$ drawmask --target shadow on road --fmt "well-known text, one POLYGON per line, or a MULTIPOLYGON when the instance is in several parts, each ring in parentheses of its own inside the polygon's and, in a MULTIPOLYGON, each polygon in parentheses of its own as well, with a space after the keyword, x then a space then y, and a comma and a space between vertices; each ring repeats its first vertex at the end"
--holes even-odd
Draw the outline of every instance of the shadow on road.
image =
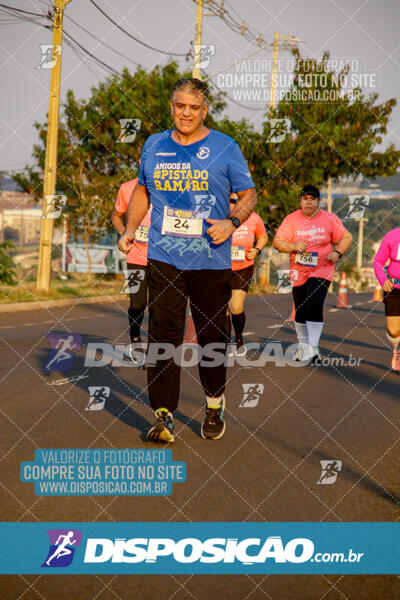
MULTIPOLYGON (((127 367, 110 366, 98 367, 84 367, 87 344, 92 343, 104 343, 106 338, 93 335, 82 335, 81 349, 74 355, 71 367, 67 371, 52 370, 48 371, 44 370, 45 365, 49 363, 50 348, 39 348, 39 353, 33 358, 38 362, 41 373, 47 377, 49 386, 56 386, 60 393, 72 386, 85 392, 89 401, 89 386, 110 387, 110 395, 104 403, 104 410, 106 410, 117 419, 141 433, 141 440, 145 440, 147 431, 154 421, 154 415, 150 405, 147 390, 146 374, 135 367, 129 367, 130 361, 126 358, 127 367), (149 420, 132 407, 132 403, 144 404, 149 420), (140 379, 143 383, 142 387, 133 384, 132 380, 137 373, 141 373, 140 379), (61 384, 66 387, 57 387, 61 384)), ((200 423, 178 410, 174 414, 174 418, 189 428, 198 435, 200 434, 200 423)), ((54 330, 51 334, 69 335, 67 331, 54 330)))
MULTIPOLYGON (((373 480, 369 477, 353 469, 348 466, 344 465, 343 469, 340 473, 340 478, 344 478, 351 483, 361 487, 376 496, 384 499, 387 501, 398 505, 400 502, 400 496, 393 491, 386 488, 373 480)), ((328 456, 317 449, 311 447, 299 449, 278 437, 269 434, 267 439, 277 446, 296 456, 303 459, 305 455, 309 454, 309 458, 313 456, 318 457, 318 460, 326 460, 328 456)))

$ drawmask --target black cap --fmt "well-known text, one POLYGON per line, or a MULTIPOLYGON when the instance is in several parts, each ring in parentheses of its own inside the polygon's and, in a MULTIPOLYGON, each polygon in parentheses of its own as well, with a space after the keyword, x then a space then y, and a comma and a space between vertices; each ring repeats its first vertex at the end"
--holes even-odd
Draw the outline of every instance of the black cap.
POLYGON ((302 190, 300 196, 311 195, 319 199, 320 199, 320 193, 318 188, 312 185, 308 184, 302 188, 302 190))

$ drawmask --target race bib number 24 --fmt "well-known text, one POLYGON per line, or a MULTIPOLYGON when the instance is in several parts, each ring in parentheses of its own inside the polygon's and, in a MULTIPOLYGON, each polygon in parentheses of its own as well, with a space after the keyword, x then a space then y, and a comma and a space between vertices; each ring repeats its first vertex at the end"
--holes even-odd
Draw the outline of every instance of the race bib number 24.
POLYGON ((202 238, 203 219, 195 216, 195 211, 180 209, 175 209, 165 206, 161 233, 164 235, 192 238, 202 238))

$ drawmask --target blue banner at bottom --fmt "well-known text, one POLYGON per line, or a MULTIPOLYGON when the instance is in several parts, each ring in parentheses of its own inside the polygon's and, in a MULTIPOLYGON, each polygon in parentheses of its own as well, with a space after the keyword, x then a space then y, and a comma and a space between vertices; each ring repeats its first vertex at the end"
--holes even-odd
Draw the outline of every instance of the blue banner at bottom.
POLYGON ((400 574, 400 523, 272 523, 268 522, 238 523, 109 523, 88 523, 84 522, 66 523, 18 523, 0 523, 0 574, 7 574, 268 574, 400 574))

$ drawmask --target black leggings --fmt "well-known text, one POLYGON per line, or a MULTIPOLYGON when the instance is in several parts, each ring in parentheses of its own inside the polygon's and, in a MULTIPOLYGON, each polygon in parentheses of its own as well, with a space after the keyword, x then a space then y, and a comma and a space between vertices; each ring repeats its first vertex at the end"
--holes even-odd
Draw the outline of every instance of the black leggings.
MULTIPOLYGON (((183 344, 187 304, 189 299, 199 346, 202 348, 208 344, 219 343, 221 347, 219 351, 215 349, 214 354, 222 356, 221 364, 216 366, 208 366, 204 358, 199 365, 200 380, 205 393, 208 397, 218 397, 223 394, 226 380, 226 366, 223 364, 228 340, 226 328, 226 311, 231 294, 231 270, 178 270, 172 265, 151 259, 148 266, 149 270, 149 343, 170 343, 176 348, 183 344)), ((153 409, 164 407, 172 412, 177 408, 180 391, 180 367, 172 358, 157 357, 155 364, 148 364, 148 386, 150 402, 153 409)))
POLYGON ((299 323, 306 323, 306 321, 317 322, 323 322, 323 307, 327 292, 331 282, 323 278, 311 277, 302 285, 293 287, 292 293, 296 311, 295 321, 299 323))
POLYGON ((127 263, 128 278, 127 285, 129 285, 130 304, 128 311, 130 338, 131 342, 140 337, 140 330, 147 304, 147 293, 148 287, 147 266, 138 265, 130 263, 127 263))

